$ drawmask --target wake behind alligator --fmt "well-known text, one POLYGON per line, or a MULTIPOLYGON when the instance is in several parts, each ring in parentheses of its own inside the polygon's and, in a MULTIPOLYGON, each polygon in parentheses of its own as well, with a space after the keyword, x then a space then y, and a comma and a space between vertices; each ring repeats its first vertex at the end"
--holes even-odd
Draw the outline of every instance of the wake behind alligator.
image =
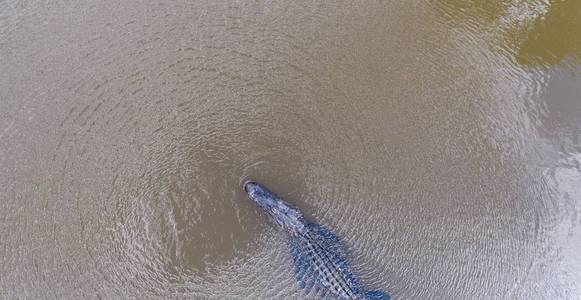
POLYGON ((255 182, 248 181, 244 183, 244 188, 250 198, 258 205, 272 218, 275 223, 287 233, 289 246, 293 259, 297 281, 308 294, 313 288, 321 298, 344 299, 374 299, 387 300, 391 298, 383 291, 368 291, 350 271, 349 257, 347 249, 341 240, 334 234, 326 228, 306 219, 299 210, 283 200, 264 186, 255 182))

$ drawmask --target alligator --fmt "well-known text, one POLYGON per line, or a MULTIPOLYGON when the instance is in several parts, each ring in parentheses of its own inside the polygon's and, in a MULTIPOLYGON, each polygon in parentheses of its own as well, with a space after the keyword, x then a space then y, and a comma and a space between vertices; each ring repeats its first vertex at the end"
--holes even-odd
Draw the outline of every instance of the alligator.
POLYGON ((242 185, 249 198, 253 201, 268 214, 275 224, 285 232, 292 257, 297 281, 306 294, 312 293, 324 299, 348 299, 387 300, 391 299, 389 295, 382 291, 372 290, 367 290, 350 271, 349 253, 347 248, 341 239, 325 227, 309 220, 295 207, 282 199, 263 185, 253 181, 247 181, 242 185))

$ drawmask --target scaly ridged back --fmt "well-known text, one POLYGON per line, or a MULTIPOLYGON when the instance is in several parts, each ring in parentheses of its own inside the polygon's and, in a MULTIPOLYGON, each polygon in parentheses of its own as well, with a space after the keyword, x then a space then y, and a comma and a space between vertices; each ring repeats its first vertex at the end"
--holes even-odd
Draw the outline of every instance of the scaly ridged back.
POLYGON ((327 229, 317 224, 309 223, 306 230, 300 234, 289 238, 289 242, 294 262, 297 279, 302 287, 308 292, 314 288, 322 297, 330 297, 342 299, 364 299, 363 289, 360 284, 351 273, 349 263, 347 250, 339 238, 327 229))

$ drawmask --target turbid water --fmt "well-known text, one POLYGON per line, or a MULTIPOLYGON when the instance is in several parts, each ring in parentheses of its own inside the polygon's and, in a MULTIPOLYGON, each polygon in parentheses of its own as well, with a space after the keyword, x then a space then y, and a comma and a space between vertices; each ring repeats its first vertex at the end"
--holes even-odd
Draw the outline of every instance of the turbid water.
POLYGON ((289 299, 308 298, 296 284, 284 238, 246 197, 240 183, 251 178, 269 186, 313 220, 329 227, 354 250, 352 267, 370 289, 387 290, 394 299, 579 299, 581 295, 581 7, 580 0, 485 1, 423 0, 314 3, 195 1, 58 1, 38 2, 7 0, 0 3, 0 299, 60 299, 98 298, 289 299))

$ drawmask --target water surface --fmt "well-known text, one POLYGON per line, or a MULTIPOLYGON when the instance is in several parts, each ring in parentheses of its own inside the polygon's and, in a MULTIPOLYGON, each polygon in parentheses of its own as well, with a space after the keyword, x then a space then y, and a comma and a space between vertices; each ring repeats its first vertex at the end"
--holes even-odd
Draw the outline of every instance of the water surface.
POLYGON ((284 239, 246 197, 239 184, 248 179, 260 181, 344 238, 353 250, 355 270, 371 288, 386 290, 397 299, 577 299, 581 294, 581 114, 580 40, 581 8, 577 0, 553 1, 391 1, 318 3, 189 1, 182 2, 136 1, 25 2, 8 0, 0 4, 0 298, 110 298, 277 299, 308 298, 296 284, 284 239))

